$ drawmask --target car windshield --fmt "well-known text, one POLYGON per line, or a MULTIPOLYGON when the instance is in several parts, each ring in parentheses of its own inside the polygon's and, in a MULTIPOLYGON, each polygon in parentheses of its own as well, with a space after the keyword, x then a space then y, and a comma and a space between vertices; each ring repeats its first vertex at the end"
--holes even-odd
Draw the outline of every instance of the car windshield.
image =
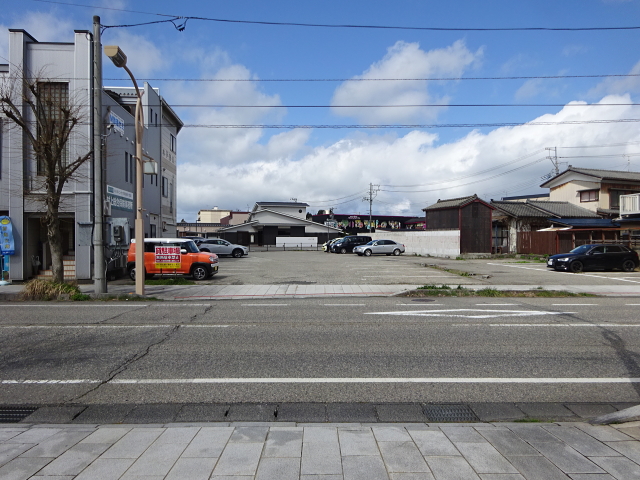
POLYGON ((199 249, 198 248, 193 240, 188 241, 184 242, 181 245, 181 249, 186 249, 188 253, 198 253, 199 249))
POLYGON ((373 245, 375 242, 375 240, 371 240, 373 241, 369 241, 366 245, 373 245))
POLYGON ((570 253, 580 254, 584 254, 588 252, 594 246, 590 245, 582 245, 578 247, 577 247, 570 251, 570 253))

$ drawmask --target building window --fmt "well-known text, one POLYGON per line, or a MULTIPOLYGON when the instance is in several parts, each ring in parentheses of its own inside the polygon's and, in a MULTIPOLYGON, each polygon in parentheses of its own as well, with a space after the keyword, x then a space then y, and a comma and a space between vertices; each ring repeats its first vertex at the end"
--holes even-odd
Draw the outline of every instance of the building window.
POLYGON ((170 134, 170 148, 171 152, 176 153, 177 149, 177 141, 176 137, 172 134, 170 134))
POLYGON ((582 191, 578 193, 580 193, 580 203, 597 201, 599 200, 599 190, 590 190, 586 191, 582 191))
POLYGON ((124 161, 125 171, 125 182, 128 183, 129 181, 129 155, 126 151, 124 154, 125 163, 124 161))
POLYGON ((610 201, 610 209, 620 209, 620 195, 627 195, 631 194, 638 193, 637 191, 625 190, 620 190, 612 189, 609 191, 610 201))
POLYGON ((174 198, 173 187, 173 183, 170 183, 169 185, 169 189, 170 209, 170 213, 173 213, 174 209, 174 198))
MULTIPOLYGON (((44 145, 50 145, 52 148, 57 141, 49 136, 60 138, 63 133, 68 133, 68 127, 62 123, 69 120, 65 119, 64 112, 68 111, 69 103, 69 87, 68 83, 58 82, 40 82, 37 87, 38 89, 38 105, 37 105, 39 121, 37 135, 41 138, 44 145), (42 127, 48 127, 46 130, 42 127)), ((45 160, 41 155, 37 155, 37 175, 45 175, 45 160)), ((62 153, 62 165, 67 166, 69 154, 68 147, 68 142, 65 142, 64 149, 62 153)))
POLYGON ((167 177, 162 176, 162 196, 164 197, 168 197, 168 181, 167 177))

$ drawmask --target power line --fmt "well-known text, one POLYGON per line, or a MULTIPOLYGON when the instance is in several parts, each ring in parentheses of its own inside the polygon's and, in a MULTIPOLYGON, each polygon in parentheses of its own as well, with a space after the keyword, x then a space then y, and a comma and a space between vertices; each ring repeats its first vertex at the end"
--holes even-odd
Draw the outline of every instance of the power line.
POLYGON ((228 19, 193 16, 186 16, 139 11, 124 9, 91 6, 82 4, 49 0, 33 0, 46 3, 107 10, 158 16, 171 18, 166 20, 125 25, 102 26, 105 28, 128 27, 177 21, 195 20, 225 23, 262 25, 273 26, 286 26, 332 28, 381 29, 392 30, 446 31, 477 32, 512 31, 614 31, 639 30, 640 26, 614 27, 421 27, 377 25, 337 24, 304 23, 296 22, 277 22, 228 19))
MULTIPOLYGON (((457 188, 497 178, 522 169, 538 163, 547 159, 544 157, 531 162, 526 164, 504 172, 482 179, 471 182, 466 183, 449 187, 446 187, 446 189, 457 188)), ((443 190, 443 188, 435 188, 437 189, 421 190, 412 190, 408 191, 404 190, 380 190, 385 192, 400 193, 419 193, 430 192, 434 191, 443 190)))
POLYGON ((379 185, 383 187, 402 188, 414 188, 438 184, 455 182, 456 181, 485 174, 491 171, 494 171, 503 167, 514 164, 532 157, 538 155, 544 151, 544 149, 540 149, 532 153, 522 156, 513 161, 509 161, 499 165, 490 167, 490 168, 477 172, 458 177, 454 180, 448 181, 437 181, 424 184, 410 185, 379 185))
MULTIPOLYGON (((451 77, 429 78, 325 78, 313 78, 309 79, 299 78, 254 79, 238 78, 234 79, 206 78, 139 78, 140 81, 172 82, 173 81, 196 82, 346 82, 411 81, 458 81, 471 80, 475 81, 486 80, 516 80, 561 79, 604 78, 610 77, 614 78, 623 77, 640 77, 640 74, 590 74, 586 75, 559 75, 537 76, 516 76, 494 77, 451 77)), ((104 81, 130 81, 130 78, 105 78, 104 81)), ((83 78, 78 78, 75 80, 83 80, 83 78)))
POLYGON ((568 104, 398 104, 376 105, 250 105, 228 104, 170 104, 171 108, 289 108, 293 109, 298 108, 421 108, 478 107, 576 107, 621 106, 640 106, 640 103, 596 103, 592 104, 584 103, 570 103, 568 104))
POLYGON ((322 124, 315 125, 305 124, 291 124, 287 125, 269 124, 185 124, 182 128, 217 128, 270 129, 368 129, 423 129, 446 128, 470 128, 493 127, 539 126, 579 125, 590 124, 633 123, 640 122, 640 119, 603 119, 597 120, 547 122, 529 122, 525 123, 511 122, 481 123, 441 124, 356 124, 349 125, 347 124, 336 124, 332 125, 322 124))

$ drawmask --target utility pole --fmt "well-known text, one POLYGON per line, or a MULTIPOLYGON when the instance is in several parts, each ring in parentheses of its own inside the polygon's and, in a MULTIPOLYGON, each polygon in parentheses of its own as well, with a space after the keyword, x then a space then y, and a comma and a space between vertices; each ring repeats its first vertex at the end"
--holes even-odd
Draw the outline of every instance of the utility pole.
POLYGON ((550 152, 553 151, 553 157, 551 153, 546 158, 550 160, 553 164, 555 168, 555 175, 559 175, 559 167, 557 155, 557 147, 548 147, 544 149, 550 152))
POLYGON ((94 259, 94 294, 102 294, 107 292, 107 288, 105 271, 106 267, 104 259, 104 206, 103 183, 102 140, 103 123, 102 118, 102 57, 100 16, 93 16, 93 23, 93 150, 94 190, 94 228, 93 237, 94 259))
POLYGON ((380 185, 375 185, 375 189, 374 190, 374 186, 371 182, 370 185, 369 196, 363 198, 363 201, 368 201, 369 203, 369 233, 371 233, 372 215, 372 206, 373 200, 377 195, 377 194, 380 189, 380 185))

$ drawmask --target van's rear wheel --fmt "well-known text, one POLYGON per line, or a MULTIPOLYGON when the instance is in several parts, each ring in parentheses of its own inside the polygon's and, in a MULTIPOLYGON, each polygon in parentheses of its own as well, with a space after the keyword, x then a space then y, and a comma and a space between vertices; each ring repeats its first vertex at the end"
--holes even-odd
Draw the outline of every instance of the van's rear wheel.
MULTIPOLYGON (((131 280, 135 281, 135 272, 136 268, 134 267, 132 267, 129 271, 129 275, 131 280)), ((151 279, 153 276, 153 274, 147 274, 145 271, 145 279, 151 279)))
POLYGON ((209 273, 205 266, 197 265, 192 268, 192 272, 191 273, 195 281, 200 281, 205 279, 209 277, 209 273))

